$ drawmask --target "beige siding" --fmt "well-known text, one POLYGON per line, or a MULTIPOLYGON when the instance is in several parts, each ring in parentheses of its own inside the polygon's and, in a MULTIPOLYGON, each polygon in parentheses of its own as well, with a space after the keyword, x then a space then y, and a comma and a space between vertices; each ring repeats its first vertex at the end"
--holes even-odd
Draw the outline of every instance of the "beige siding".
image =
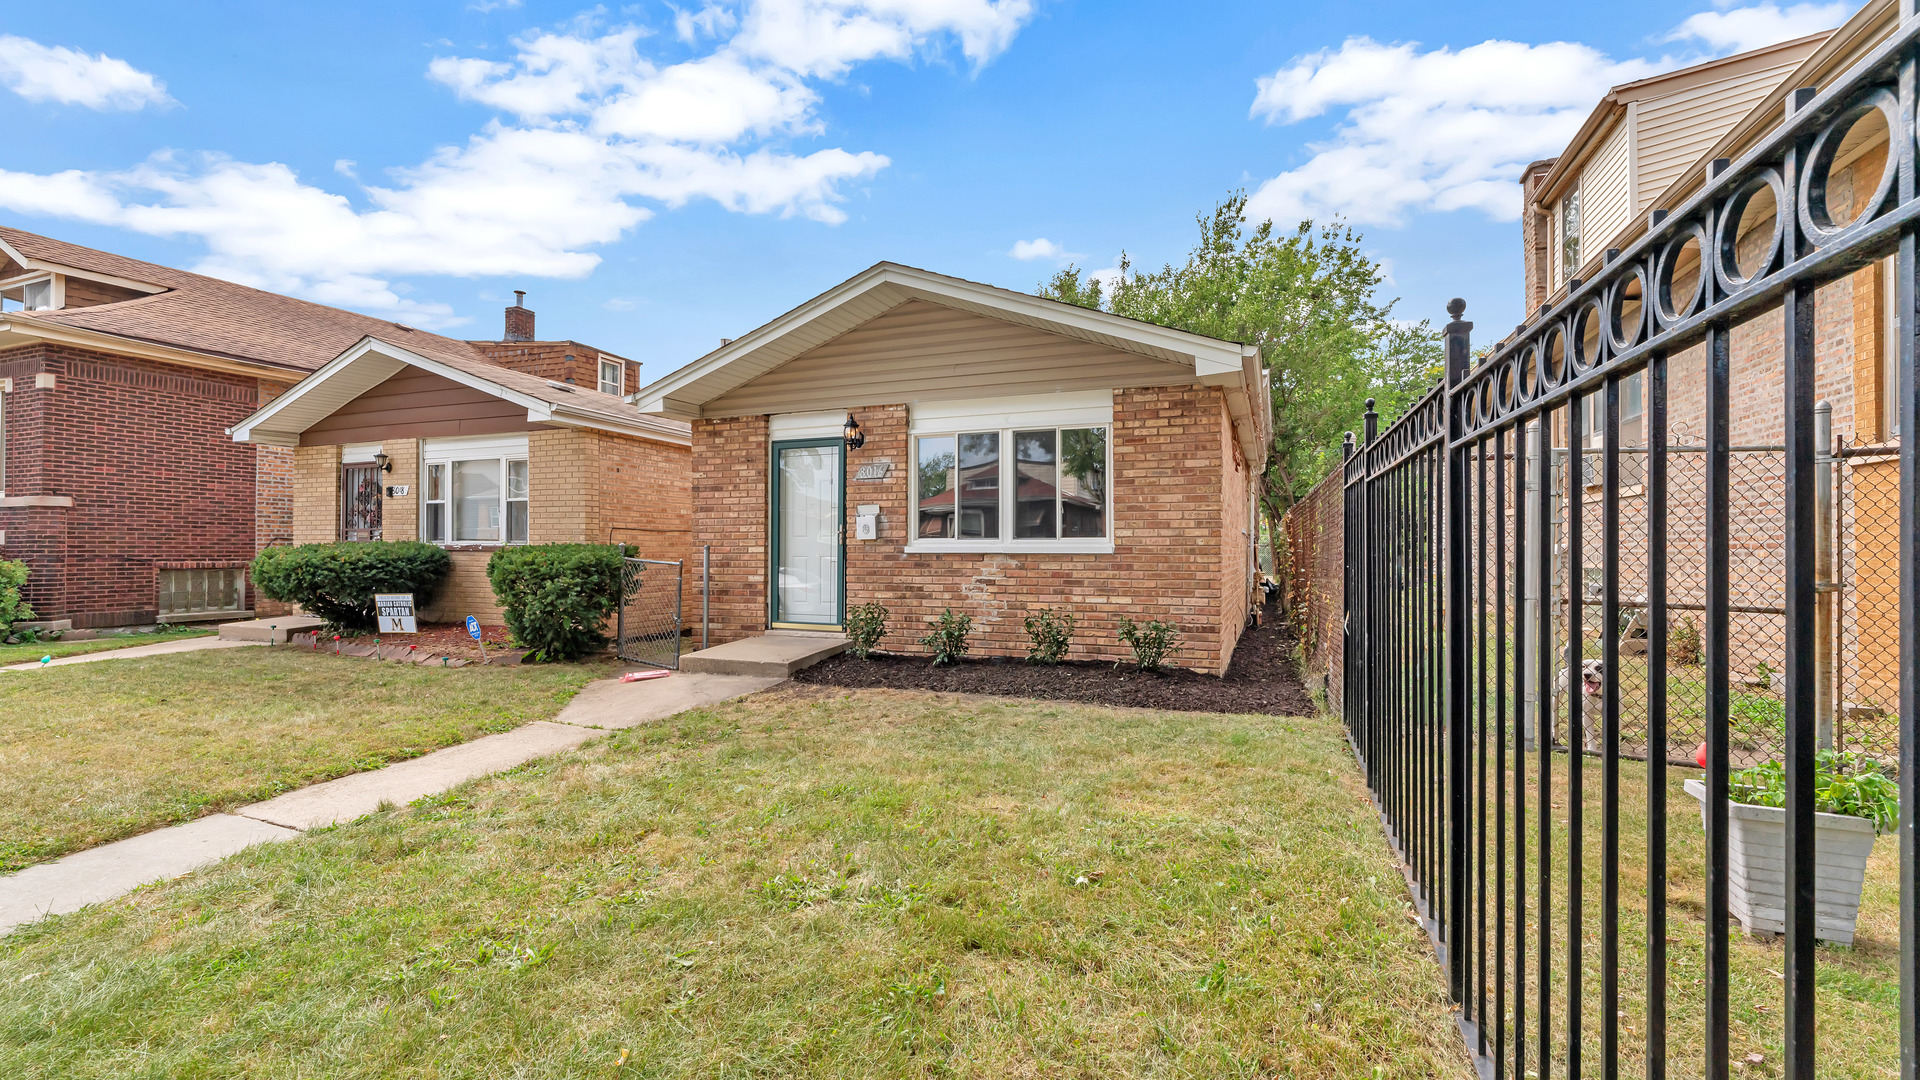
POLYGON ((1645 208, 1742 119, 1798 65, 1787 63, 1692 86, 1668 95, 1646 99, 1638 103, 1638 188, 1636 209, 1645 208))
POLYGON ((1634 216, 1632 194, 1629 189, 1631 129, 1630 119, 1622 119, 1582 173, 1580 183, 1582 218, 1582 263, 1600 253, 1634 216))
POLYGON ((706 417, 768 414, 878 404, 1192 383, 1190 368, 914 299, 809 351, 704 406, 706 417))

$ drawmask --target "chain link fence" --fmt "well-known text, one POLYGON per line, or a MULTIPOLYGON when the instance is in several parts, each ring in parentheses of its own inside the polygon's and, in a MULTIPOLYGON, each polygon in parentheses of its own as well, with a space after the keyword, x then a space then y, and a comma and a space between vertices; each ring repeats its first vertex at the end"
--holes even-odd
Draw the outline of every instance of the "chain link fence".
POLYGON ((623 558, 622 600, 617 617, 617 652, 622 659, 673 670, 678 670, 682 639, 682 562, 629 558, 623 558))

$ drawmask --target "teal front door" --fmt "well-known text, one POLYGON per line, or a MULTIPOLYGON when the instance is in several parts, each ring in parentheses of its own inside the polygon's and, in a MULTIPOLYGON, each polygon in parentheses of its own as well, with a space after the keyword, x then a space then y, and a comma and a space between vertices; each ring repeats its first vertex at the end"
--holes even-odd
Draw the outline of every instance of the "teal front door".
POLYGON ((843 499, 842 442, 837 439, 775 444, 773 458, 775 576, 771 618, 774 623, 837 626, 841 621, 843 499))

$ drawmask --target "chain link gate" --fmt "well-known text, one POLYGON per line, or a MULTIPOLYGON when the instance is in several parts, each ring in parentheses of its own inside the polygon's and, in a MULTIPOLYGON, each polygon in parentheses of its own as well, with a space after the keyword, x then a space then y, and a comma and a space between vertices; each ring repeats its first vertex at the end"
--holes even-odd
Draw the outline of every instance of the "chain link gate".
POLYGON ((622 592, 617 621, 617 653, 622 659, 672 670, 678 670, 682 637, 682 562, 623 557, 622 592))

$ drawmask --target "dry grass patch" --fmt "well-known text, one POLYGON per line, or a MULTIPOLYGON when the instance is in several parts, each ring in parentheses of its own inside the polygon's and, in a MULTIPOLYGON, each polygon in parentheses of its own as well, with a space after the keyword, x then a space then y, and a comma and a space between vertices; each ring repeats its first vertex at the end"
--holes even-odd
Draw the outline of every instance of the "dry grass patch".
POLYGON ((1172 713, 891 692, 790 689, 684 714, 422 803, 243 855, 199 875, 20 931, 0 947, 0 1074, 81 1077, 322 1075, 350 1077, 1471 1076, 1441 982, 1335 724, 1324 720, 1172 713))
POLYGON ((444 670, 307 655, 291 649, 242 648, 138 658, 0 675, 0 871, 10 871, 69 852, 264 798, 314 782, 360 771, 554 715, 588 679, 609 673, 605 665, 444 670))
POLYGON ((49 656, 55 659, 69 656, 165 643, 214 635, 217 630, 201 626, 172 628, 151 633, 112 635, 83 640, 52 639, 29 643, 0 644, 0 666, 37 661, 49 656))

